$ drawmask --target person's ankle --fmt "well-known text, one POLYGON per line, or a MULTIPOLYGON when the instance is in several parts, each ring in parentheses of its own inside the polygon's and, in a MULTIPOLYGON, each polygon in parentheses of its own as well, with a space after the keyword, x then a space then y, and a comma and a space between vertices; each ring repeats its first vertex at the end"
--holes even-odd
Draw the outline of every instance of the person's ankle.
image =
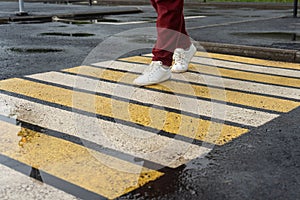
POLYGON ((170 66, 164 65, 162 65, 162 68, 166 70, 169 70, 170 68, 170 66))

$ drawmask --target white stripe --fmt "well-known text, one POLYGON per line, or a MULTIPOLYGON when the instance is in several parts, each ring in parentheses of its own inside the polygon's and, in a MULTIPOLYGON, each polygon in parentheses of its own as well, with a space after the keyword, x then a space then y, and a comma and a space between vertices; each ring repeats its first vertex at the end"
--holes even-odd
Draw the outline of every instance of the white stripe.
MULTIPOLYGON (((132 87, 128 86, 122 85, 106 82, 99 82, 99 81, 78 76, 74 76, 57 72, 49 72, 47 73, 37 74, 28 76, 36 79, 50 82, 68 86, 73 87, 77 81, 77 83, 85 83, 77 85, 78 88, 83 89, 90 91, 103 93, 107 94, 121 97, 138 101, 145 103, 155 104, 161 106, 168 107, 185 111, 198 115, 202 115, 210 117, 214 117, 212 113, 213 106, 218 107, 222 107, 223 105, 202 100, 176 96, 158 92, 152 91, 147 90, 143 88, 135 88, 132 96, 128 96, 131 92, 118 92, 121 91, 133 91, 132 87), (177 101, 179 100, 185 102, 190 105, 198 104, 198 109, 193 106, 183 106, 177 101)), ((259 126, 279 116, 275 114, 271 114, 259 111, 227 105, 224 109, 226 110, 226 120, 232 122, 238 123, 251 126, 259 126)))
MULTIPOLYGON (((55 188, 44 183, 39 182, 27 176, 5 166, 0 165, 0 169, 1 173, 0 178, 0 199, 38 199, 51 200, 55 199, 60 200, 74 200, 79 199, 73 196, 55 188)), ((14 131, 13 134, 17 134, 14 131)), ((29 176, 30 171, 28 171, 29 176)))
MULTIPOLYGON (((206 53, 206 57, 193 57, 192 61, 201 64, 205 65, 206 64, 215 66, 228 67, 226 68, 245 70, 252 72, 259 72, 272 74, 277 75, 289 76, 297 78, 300 78, 300 71, 298 71, 290 69, 286 69, 274 68, 266 66, 257 65, 253 64, 239 63, 232 61, 226 61, 215 59, 210 57, 208 53, 206 53)), ((152 52, 147 54, 146 54, 141 55, 147 57, 151 57, 153 56, 152 52)))
POLYGON ((135 24, 139 24, 150 23, 154 21, 132 21, 130 22, 95 22, 95 24, 110 25, 122 25, 135 24))
POLYGON ((188 19, 194 19, 201 18, 205 18, 207 16, 187 16, 185 17, 186 21, 188 19))
MULTIPOLYGON (((246 82, 248 81, 233 80, 229 78, 215 77, 210 76, 206 75, 199 75, 191 73, 186 73, 180 74, 172 73, 172 79, 177 80, 185 80, 202 84, 206 84, 208 85, 228 88, 241 90, 243 91, 269 95, 273 95, 283 97, 296 99, 300 100, 300 89, 282 87, 280 86, 276 86, 260 83, 246 82), (184 79, 181 78, 184 77, 184 79)), ((131 63, 115 61, 106 61, 104 62, 96 63, 95 66, 103 66, 107 68, 116 69, 127 70, 131 72, 142 72, 147 65, 131 63)), ((201 72, 201 68, 199 68, 199 72, 201 72)))
MULTIPOLYGON (((98 22, 95 22, 95 24, 110 25, 121 25, 136 24, 141 24, 155 22, 155 20, 151 20, 147 21, 138 21, 122 22, 100 22, 102 21, 98 22)), ((187 20, 192 19, 202 18, 204 18, 207 16, 188 16, 184 18, 187 20)))
MULTIPOLYGON (((97 24, 112 25, 121 25, 134 24, 149 23, 152 21, 139 21, 123 22, 101 22, 101 21, 100 19, 98 23, 98 20, 94 20, 93 24, 97 24)), ((53 21, 62 22, 68 22, 72 23, 73 21, 73 23, 80 22, 80 20, 76 20, 66 19, 59 18, 56 16, 52 17, 53 21)))
POLYGON ((241 63, 232 62, 228 61, 218 60, 211 58, 198 57, 194 57, 192 60, 192 62, 194 62, 205 65, 205 64, 210 65, 224 67, 232 69, 244 70, 252 72, 256 72, 265 73, 276 75, 289 76, 297 78, 300 78, 300 71, 298 71, 287 69, 274 68, 268 67, 264 67, 257 65, 252 65, 241 63))
MULTIPOLYGON (((202 147, 185 142, 158 135, 158 134, 134 128, 117 123, 101 120, 94 117, 87 116, 44 105, 10 96, 2 94, 0 94, 0 99, 5 100, 10 106, 15 108, 18 119, 50 129, 79 137, 96 143, 105 147, 129 154, 138 157, 166 166, 173 167, 177 167, 208 152, 209 148, 202 147)), ((80 96, 73 99, 80 98, 80 96)))

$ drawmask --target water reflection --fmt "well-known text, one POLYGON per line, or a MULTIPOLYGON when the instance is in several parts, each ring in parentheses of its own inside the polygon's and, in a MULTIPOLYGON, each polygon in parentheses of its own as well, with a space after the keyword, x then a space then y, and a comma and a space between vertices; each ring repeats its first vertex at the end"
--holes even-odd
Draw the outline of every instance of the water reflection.
POLYGON ((272 39, 277 40, 294 41, 299 41, 300 39, 300 33, 282 32, 235 32, 237 33, 232 33, 232 35, 243 37, 251 38, 256 39, 272 39))
POLYGON ((39 169, 32 167, 31 166, 31 171, 29 176, 39 181, 43 182, 43 180, 40 172, 39 169))

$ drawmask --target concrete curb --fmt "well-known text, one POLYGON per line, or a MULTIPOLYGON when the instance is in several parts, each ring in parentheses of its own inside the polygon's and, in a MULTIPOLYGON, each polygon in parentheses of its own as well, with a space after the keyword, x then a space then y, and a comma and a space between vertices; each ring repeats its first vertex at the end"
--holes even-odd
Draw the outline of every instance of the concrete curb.
MULTIPOLYGON (((246 8, 267 9, 288 9, 293 8, 293 4, 291 3, 262 3, 256 2, 258 3, 252 2, 204 2, 192 0, 186 0, 185 2, 185 6, 210 6, 226 8, 246 8)), ((150 4, 149 0, 127 1, 129 0, 118 0, 112 1, 106 0, 102 0, 97 4, 102 5, 150 5, 150 4)))
POLYGON ((202 42, 200 41, 195 43, 198 48, 200 49, 204 48, 207 52, 218 53, 235 55, 240 56, 250 57, 264 59, 280 61, 289 62, 300 63, 300 51, 296 50, 279 49, 275 48, 271 48, 252 46, 239 45, 229 44, 218 43, 208 42, 202 42))
POLYGON ((229 9, 238 8, 250 8, 264 10, 273 9, 277 10, 284 9, 291 9, 293 8, 293 4, 291 3, 263 3, 245 2, 230 2, 232 3, 224 2, 218 2, 212 3, 214 2, 209 3, 199 2, 186 2, 185 5, 188 6, 211 6, 225 8, 229 9))
POLYGON ((43 15, 15 16, 10 17, 6 18, 0 18, 0 22, 3 21, 7 22, 12 21, 10 22, 27 21, 42 21, 47 22, 52 21, 52 17, 56 16, 60 18, 70 18, 81 19, 89 17, 101 16, 106 15, 112 15, 129 14, 138 13, 142 12, 142 10, 134 7, 135 8, 130 8, 115 10, 111 10, 96 12, 81 12, 75 13, 59 14, 43 15))

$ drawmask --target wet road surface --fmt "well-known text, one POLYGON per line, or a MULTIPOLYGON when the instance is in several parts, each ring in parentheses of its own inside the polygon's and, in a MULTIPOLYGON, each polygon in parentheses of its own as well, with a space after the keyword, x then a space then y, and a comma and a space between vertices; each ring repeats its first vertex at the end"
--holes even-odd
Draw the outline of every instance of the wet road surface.
MULTIPOLYGON (((68 21, 39 24, 3 24, 0 30, 5 37, 1 42, 1 80, 0 84, 1 122, 1 154, 0 158, 2 173, 1 199, 17 199, 21 196, 25 199, 111 199, 115 198, 126 199, 270 199, 276 198, 295 199, 299 198, 299 146, 300 64, 279 62, 228 55, 207 53, 199 48, 187 74, 173 74, 172 80, 160 85, 139 88, 132 86, 132 81, 150 61, 150 48, 155 40, 153 33, 146 34, 142 31, 153 26, 153 14, 147 6, 145 12, 137 16, 127 15, 120 17, 110 16, 100 23, 93 21, 89 24, 68 21), (111 40, 126 47, 122 54, 111 55, 114 49, 100 44, 111 40), (132 44, 145 48, 138 51, 132 44), (138 37, 132 37, 133 31, 138 37), (115 59, 103 59, 110 57, 115 59)), ((193 38, 201 37, 201 26, 210 26, 203 29, 204 33, 212 28, 210 19, 226 27, 228 23, 244 19, 232 14, 208 17, 190 9, 188 23, 193 38)), ((264 11, 258 11, 261 15, 248 17, 258 20, 264 11)), ((243 15, 249 15, 253 10, 242 10, 243 15)), ((279 11, 270 16, 277 18, 279 11)), ((283 24, 286 18, 279 18, 283 24)))

